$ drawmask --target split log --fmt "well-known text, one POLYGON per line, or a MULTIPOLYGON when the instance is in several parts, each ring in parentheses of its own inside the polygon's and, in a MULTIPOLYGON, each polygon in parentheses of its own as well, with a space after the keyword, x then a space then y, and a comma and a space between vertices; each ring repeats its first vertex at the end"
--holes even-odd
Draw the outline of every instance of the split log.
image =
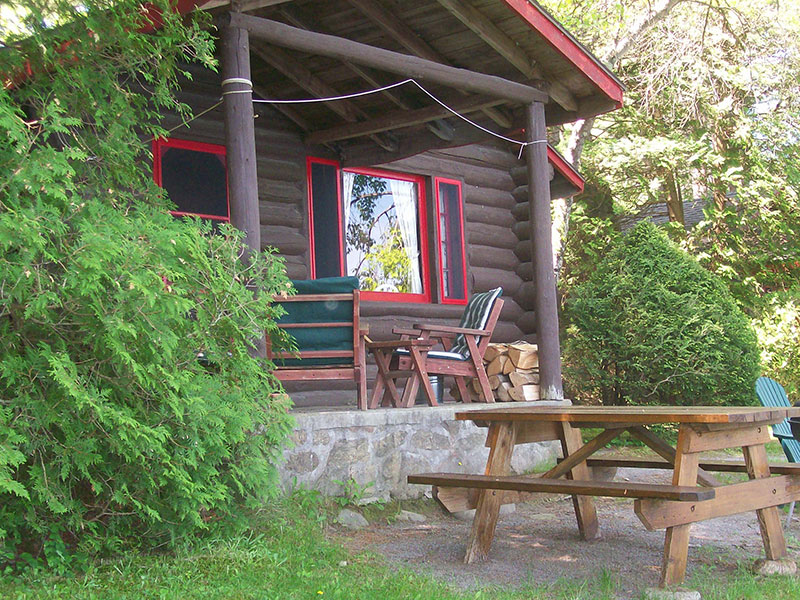
POLYGON ((519 344, 510 344, 508 352, 508 357, 517 369, 529 369, 538 367, 538 350, 536 346, 526 343, 519 344))
POLYGON ((508 402, 513 400, 510 395, 509 391, 511 388, 511 384, 508 382, 501 382, 499 386, 495 391, 495 400, 502 402, 508 402))
POLYGON ((506 365, 510 360, 506 353, 495 357, 488 365, 486 369, 487 375, 492 376, 499 374, 505 373, 506 365))
POLYGON ((494 359, 501 355, 507 354, 508 349, 508 345, 500 343, 490 343, 485 351, 483 360, 487 363, 491 363, 494 359))
POLYGON ((493 375, 488 377, 490 387, 494 390, 498 389, 502 385, 500 384, 506 383, 510 385, 510 383, 507 376, 501 375, 493 375))
POLYGON ((529 384, 518 387, 512 387, 507 390, 513 400, 518 402, 527 401, 534 401, 540 399, 539 389, 538 385, 529 384))
POLYGON ((511 362, 510 357, 506 362, 503 367, 503 374, 505 375, 509 375, 513 372, 514 372, 516 368, 512 361, 511 362))
POLYGON ((511 372, 508 377, 513 387, 519 387, 528 384, 539 384, 539 377, 538 373, 526 373, 519 371, 511 372))

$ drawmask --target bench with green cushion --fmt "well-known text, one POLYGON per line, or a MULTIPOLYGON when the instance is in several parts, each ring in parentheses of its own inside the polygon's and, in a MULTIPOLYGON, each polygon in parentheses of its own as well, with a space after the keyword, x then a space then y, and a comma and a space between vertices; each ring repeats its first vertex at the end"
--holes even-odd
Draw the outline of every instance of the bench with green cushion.
POLYGON ((334 277, 312 280, 292 280, 297 295, 275 300, 283 305, 286 312, 278 321, 278 325, 294 337, 297 352, 271 352, 270 357, 277 367, 276 376, 283 381, 331 380, 336 379, 356 381, 359 408, 366 409, 366 374, 364 344, 364 329, 360 321, 360 295, 357 277, 334 277))

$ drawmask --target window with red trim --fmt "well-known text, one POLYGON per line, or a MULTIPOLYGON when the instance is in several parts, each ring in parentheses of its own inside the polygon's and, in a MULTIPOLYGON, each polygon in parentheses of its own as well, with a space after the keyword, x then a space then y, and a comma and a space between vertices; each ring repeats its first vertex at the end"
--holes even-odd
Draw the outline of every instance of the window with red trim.
POLYGON ((310 243, 312 251, 312 276, 348 275, 358 276, 364 299, 416 302, 429 302, 431 297, 428 270, 429 261, 425 206, 425 178, 418 176, 372 169, 339 169, 334 162, 310 158, 308 164, 310 227, 310 243), (332 200, 335 189, 337 201, 334 208, 332 200))
POLYGON ((154 179, 157 184, 167 190, 170 198, 177 208, 170 213, 176 216, 195 216, 221 222, 230 222, 230 214, 227 187, 226 162, 226 150, 224 146, 177 139, 167 139, 161 138, 153 141, 154 169, 154 179))
POLYGON ((441 299, 442 303, 463 304, 467 302, 465 249, 463 221, 463 206, 461 185, 459 181, 440 178, 434 178, 434 184, 436 203, 436 217, 438 238, 439 266, 439 277, 441 293, 441 299))

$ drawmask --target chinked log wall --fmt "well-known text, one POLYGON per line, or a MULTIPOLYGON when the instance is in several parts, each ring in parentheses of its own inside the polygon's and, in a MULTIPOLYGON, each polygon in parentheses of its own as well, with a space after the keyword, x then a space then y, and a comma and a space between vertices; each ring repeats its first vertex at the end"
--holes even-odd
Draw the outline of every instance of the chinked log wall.
MULTIPOLYGON (((469 289, 471 293, 502 285, 506 302, 494 336, 495 341, 534 340, 532 273, 529 243, 515 233, 514 228, 527 221, 527 204, 519 204, 519 180, 524 184, 524 161, 518 161, 514 149, 490 145, 473 145, 428 152, 379 167, 428 176, 439 176, 462 181, 467 245, 469 289), (521 178, 511 176, 521 170, 521 178)), ((306 160, 308 156, 326 156, 321 149, 305 147, 294 125, 268 106, 257 104, 255 125, 261 233, 262 245, 275 247, 285 260, 289 276, 294 279, 309 278, 306 160)), ((463 306, 390 302, 363 302, 362 313, 370 324, 372 338, 382 339, 391 337, 391 327, 425 321, 455 324, 463 311, 463 306)), ((222 109, 219 108, 170 134, 177 138, 224 145, 222 109)), ((192 106, 196 113, 213 104, 219 97, 219 81, 214 74, 195 72, 193 82, 186 84, 180 99, 192 106)), ((166 116, 164 126, 170 128, 180 124, 178 117, 166 116)))

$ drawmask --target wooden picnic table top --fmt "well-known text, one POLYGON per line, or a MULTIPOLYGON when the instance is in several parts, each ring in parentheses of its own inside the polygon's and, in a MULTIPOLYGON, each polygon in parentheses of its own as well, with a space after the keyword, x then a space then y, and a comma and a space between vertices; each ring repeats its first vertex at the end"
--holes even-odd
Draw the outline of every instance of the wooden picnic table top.
POLYGON ((455 413, 456 419, 487 422, 524 422, 529 421, 566 422, 577 425, 606 423, 613 424, 645 425, 671 423, 719 424, 753 423, 777 423, 788 417, 800 416, 800 407, 737 407, 703 406, 682 407, 672 406, 631 406, 625 407, 585 406, 556 407, 548 406, 540 407, 534 404, 455 413))

